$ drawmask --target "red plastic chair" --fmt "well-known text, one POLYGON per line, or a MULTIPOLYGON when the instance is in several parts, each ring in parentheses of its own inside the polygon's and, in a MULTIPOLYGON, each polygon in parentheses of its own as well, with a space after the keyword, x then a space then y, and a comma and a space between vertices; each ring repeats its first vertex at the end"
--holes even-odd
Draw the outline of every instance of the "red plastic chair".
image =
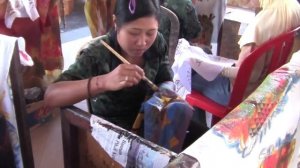
POLYGON ((299 33, 300 27, 298 28, 283 34, 264 43, 252 52, 249 55, 240 66, 236 79, 234 83, 233 88, 229 102, 227 106, 219 104, 205 96, 200 93, 201 92, 193 91, 187 95, 186 100, 191 106, 197 107, 206 111, 212 114, 213 116, 212 124, 214 124, 225 116, 234 108, 238 105, 244 100, 244 96, 252 71, 253 67, 259 58, 267 52, 271 53, 271 61, 269 65, 267 70, 267 74, 268 74, 275 70, 287 62, 293 47, 295 36, 299 33))

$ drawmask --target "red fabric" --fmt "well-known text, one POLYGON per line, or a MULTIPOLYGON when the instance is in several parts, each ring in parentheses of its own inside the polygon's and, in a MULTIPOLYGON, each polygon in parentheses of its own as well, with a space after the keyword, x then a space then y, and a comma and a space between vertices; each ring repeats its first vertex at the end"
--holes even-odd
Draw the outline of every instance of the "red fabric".
MULTIPOLYGON (((62 53, 60 36, 59 19, 59 0, 38 0, 37 3, 37 9, 41 17, 34 21, 31 21, 30 18, 16 18, 13 24, 11 29, 7 28, 4 23, 4 14, 3 10, 0 14, 0 33, 7 35, 20 37, 20 36, 24 38, 26 43, 26 51, 33 59, 35 66, 28 68, 24 74, 24 82, 25 88, 29 87, 38 86, 38 87, 42 85, 43 75, 45 74, 45 70, 51 71, 57 69, 63 69, 63 60, 62 53)), ((7 3, 2 3, 4 4, 0 4, 0 9, 5 9, 4 5, 7 3)))
POLYGON ((59 21, 58 4, 58 0, 38 0, 37 3, 37 7, 40 17, 38 20, 32 21, 28 18, 16 18, 13 24, 11 29, 6 28, 4 24, 4 16, 1 16, 0 25, 0 33, 13 36, 21 36, 25 38, 26 44, 26 50, 33 58, 37 58, 43 65, 46 70, 62 69, 62 56, 60 36, 59 21))

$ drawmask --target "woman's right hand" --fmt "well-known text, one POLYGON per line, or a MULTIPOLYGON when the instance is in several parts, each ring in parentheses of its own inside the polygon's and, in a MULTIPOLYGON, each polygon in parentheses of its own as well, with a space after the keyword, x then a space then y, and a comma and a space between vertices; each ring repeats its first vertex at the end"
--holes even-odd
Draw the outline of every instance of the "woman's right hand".
POLYGON ((107 90, 115 91, 124 88, 133 86, 137 84, 142 80, 145 75, 143 69, 136 65, 132 64, 121 64, 111 72, 105 75, 104 86, 107 90))

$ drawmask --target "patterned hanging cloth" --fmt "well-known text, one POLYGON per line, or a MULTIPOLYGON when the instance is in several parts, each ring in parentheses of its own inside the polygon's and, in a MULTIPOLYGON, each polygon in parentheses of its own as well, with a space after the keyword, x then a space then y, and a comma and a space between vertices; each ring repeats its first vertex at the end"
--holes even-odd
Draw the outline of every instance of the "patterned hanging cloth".
POLYGON ((94 37, 95 37, 103 35, 107 33, 113 26, 113 17, 112 19, 114 8, 115 8, 116 0, 86 0, 85 3, 84 10, 86 19, 93 38, 94 37))

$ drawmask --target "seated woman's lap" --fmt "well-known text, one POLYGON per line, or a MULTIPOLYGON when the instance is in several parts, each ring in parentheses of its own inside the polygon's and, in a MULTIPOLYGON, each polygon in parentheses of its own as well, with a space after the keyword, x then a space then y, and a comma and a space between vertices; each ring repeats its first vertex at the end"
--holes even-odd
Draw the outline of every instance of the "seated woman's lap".
POLYGON ((218 103, 222 104, 223 105, 227 105, 230 97, 230 80, 227 78, 220 75, 216 77, 217 78, 212 81, 208 81, 203 78, 203 77, 196 73, 192 75, 192 90, 195 90, 201 92, 202 94, 218 103))

